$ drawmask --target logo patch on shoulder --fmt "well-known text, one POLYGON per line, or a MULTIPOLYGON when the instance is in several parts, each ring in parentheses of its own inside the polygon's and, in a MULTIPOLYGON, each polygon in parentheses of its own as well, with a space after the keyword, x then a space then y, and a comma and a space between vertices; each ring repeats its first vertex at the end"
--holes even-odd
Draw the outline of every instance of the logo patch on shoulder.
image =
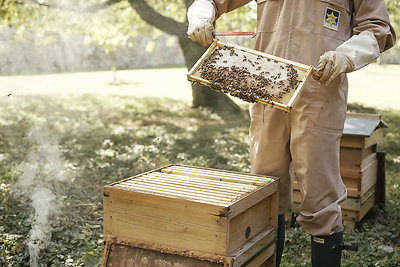
POLYGON ((338 31, 338 28, 340 17, 340 11, 335 10, 328 7, 327 6, 324 17, 324 22, 323 26, 332 30, 338 31))

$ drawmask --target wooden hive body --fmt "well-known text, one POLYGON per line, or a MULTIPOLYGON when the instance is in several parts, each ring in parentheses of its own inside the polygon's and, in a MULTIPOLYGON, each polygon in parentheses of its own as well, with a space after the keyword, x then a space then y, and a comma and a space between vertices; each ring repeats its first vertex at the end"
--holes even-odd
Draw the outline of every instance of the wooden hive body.
POLYGON ((106 242, 123 244, 135 247, 182 255, 200 259, 204 258, 228 262, 234 266, 239 262, 244 263, 260 251, 260 246, 273 248, 277 214, 277 182, 276 178, 179 165, 173 165, 142 174, 112 184, 104 187, 104 238, 106 242))

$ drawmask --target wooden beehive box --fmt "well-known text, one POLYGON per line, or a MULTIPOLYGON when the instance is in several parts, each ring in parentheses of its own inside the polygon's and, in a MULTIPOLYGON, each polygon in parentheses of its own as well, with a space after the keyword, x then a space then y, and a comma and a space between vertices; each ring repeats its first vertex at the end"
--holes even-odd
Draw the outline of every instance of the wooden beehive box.
MULTIPOLYGON (((221 87, 215 85, 218 84, 202 76, 201 71, 202 66, 216 52, 220 53, 215 62, 215 56, 213 60, 221 69, 220 73, 227 72, 231 72, 237 70, 248 72, 246 75, 248 80, 240 86, 248 91, 253 86, 250 86, 251 82, 249 77, 252 75, 258 76, 253 79, 268 79, 274 83, 278 80, 282 82, 280 92, 282 95, 278 98, 277 88, 277 84, 265 87, 261 86, 264 90, 269 90, 276 93, 269 97, 265 98, 257 96, 253 101, 265 104, 270 105, 288 112, 292 109, 293 104, 296 98, 302 89, 307 79, 313 71, 313 67, 271 55, 241 46, 222 42, 216 39, 209 47, 203 55, 189 71, 187 75, 188 80, 194 82, 198 82, 209 87, 235 96, 247 101, 245 97, 226 86, 221 87), (292 88, 283 82, 288 80, 284 70, 289 67, 296 72, 298 83, 292 88), (287 91, 282 89, 289 89, 287 91), (233 71, 231 68, 235 68, 233 71), (281 75, 280 70, 283 74, 281 75), (270 87, 275 86, 275 88, 270 87)), ((240 79, 241 74, 238 73, 233 76, 234 81, 240 79)), ((255 85, 254 88, 259 88, 259 85, 255 85)))
MULTIPOLYGON (((189 257, 195 260, 204 260, 213 264, 221 264, 227 266, 239 266, 256 259, 258 255, 264 254, 264 261, 274 256, 274 245, 277 214, 277 178, 261 176, 181 165, 173 165, 145 173, 108 185, 104 187, 104 239, 109 244, 127 245, 134 248, 143 249, 176 255, 175 261, 179 262, 178 256, 185 258, 189 257)), ((107 260, 110 256, 104 255, 102 264, 107 267, 107 260)))
MULTIPOLYGON (((380 114, 368 114, 348 113, 346 119, 343 134, 341 139, 340 156, 340 172, 343 181, 347 189, 348 198, 341 204, 344 223, 350 228, 354 227, 354 222, 359 222, 374 205, 375 197, 375 187, 379 177, 378 172, 379 162, 377 158, 377 143, 383 138, 383 128, 387 126, 381 119, 380 114)), ((297 213, 297 208, 301 201, 301 196, 297 181, 294 181, 293 204, 293 211, 297 213)))
POLYGON ((381 119, 380 114, 368 114, 348 113, 346 119, 343 134, 341 139, 340 160, 340 173, 348 191, 348 197, 361 197, 374 187, 377 181, 377 171, 378 167, 377 152, 377 143, 383 138, 383 128, 387 126, 381 119))

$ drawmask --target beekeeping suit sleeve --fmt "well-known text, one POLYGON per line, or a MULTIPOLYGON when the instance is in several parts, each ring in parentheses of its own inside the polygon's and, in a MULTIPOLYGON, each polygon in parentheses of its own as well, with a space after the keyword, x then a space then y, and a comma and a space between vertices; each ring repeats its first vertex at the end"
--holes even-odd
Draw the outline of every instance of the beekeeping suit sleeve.
POLYGON ((380 53, 388 49, 394 45, 396 38, 393 28, 390 23, 387 9, 384 0, 354 0, 354 19, 353 36, 342 44, 334 51, 329 51, 321 56, 318 64, 317 69, 321 74, 320 80, 321 84, 327 86, 342 73, 348 73, 362 68, 378 58, 380 53))
POLYGON ((213 40, 213 23, 215 19, 215 9, 212 1, 206 0, 197 0, 189 7, 187 15, 189 24, 187 33, 190 39, 195 42, 198 42, 204 46, 207 46, 211 44, 213 40))
POLYGON ((195 42, 198 42, 204 46, 207 46, 211 44, 213 40, 213 22, 220 16, 224 13, 231 11, 251 1, 249 0, 197 0, 188 8, 188 19, 189 25, 187 33, 190 39, 195 42))

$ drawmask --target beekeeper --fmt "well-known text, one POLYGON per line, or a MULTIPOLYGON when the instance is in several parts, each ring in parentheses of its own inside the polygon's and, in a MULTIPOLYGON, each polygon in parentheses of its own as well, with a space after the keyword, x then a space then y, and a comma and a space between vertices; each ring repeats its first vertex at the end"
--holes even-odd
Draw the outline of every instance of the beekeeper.
MULTIPOLYGON (((258 103, 250 105, 251 124, 250 129, 250 152, 252 173, 257 174, 280 176, 277 257, 277 267, 279 265, 284 239, 284 213, 290 209, 292 202, 292 183, 289 173, 289 164, 293 167, 295 177, 299 184, 303 200, 300 206, 297 221, 306 233, 311 234, 312 266, 339 266, 343 244, 343 229, 340 203, 348 196, 340 175, 339 156, 340 142, 346 114, 348 84, 346 74, 361 68, 378 58, 379 54, 393 46, 395 42, 395 33, 390 23, 387 9, 384 0, 304 0, 300 1, 270 0, 257 0, 257 31, 255 43, 256 50, 308 65, 316 66, 321 75, 320 80, 310 79, 297 99, 290 113, 258 103)), ((196 0, 188 10, 188 35, 190 39, 205 46, 211 45, 213 39, 213 22, 224 13, 231 11, 251 1, 248 0, 196 0)))

